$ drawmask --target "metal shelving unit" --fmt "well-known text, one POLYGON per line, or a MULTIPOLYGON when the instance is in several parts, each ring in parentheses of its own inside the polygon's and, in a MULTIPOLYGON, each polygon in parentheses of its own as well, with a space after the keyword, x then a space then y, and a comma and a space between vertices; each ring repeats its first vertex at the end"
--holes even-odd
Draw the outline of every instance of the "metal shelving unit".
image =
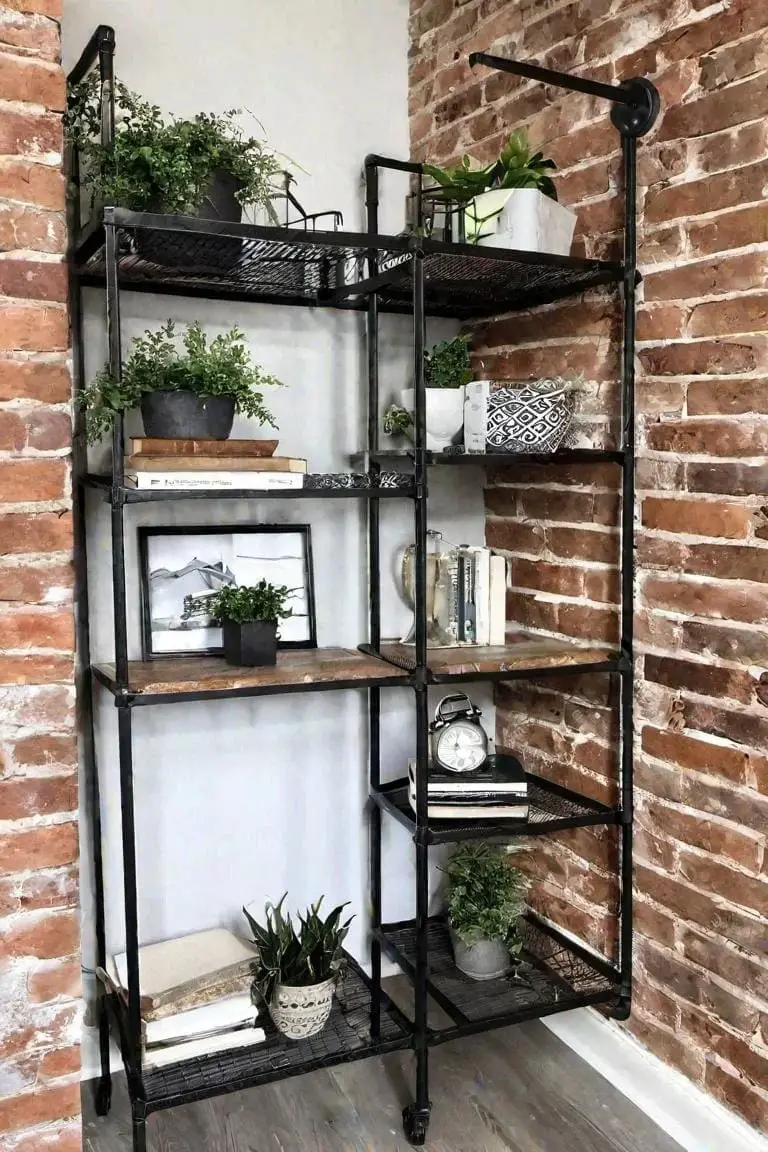
MULTIPOLYGON (((72 220, 72 305, 77 385, 83 385, 82 288, 105 286, 110 371, 119 374, 121 362, 120 298, 123 290, 293 305, 365 310, 367 317, 368 435, 360 473, 312 479, 316 487, 276 492, 138 492, 125 483, 123 420, 113 430, 111 475, 89 476, 80 427, 75 441, 77 554, 81 584, 79 628, 89 805, 94 845, 97 963, 106 963, 100 784, 93 739, 92 693, 106 689, 117 705, 128 994, 104 994, 99 1013, 101 1067, 96 1109, 104 1115, 110 1108, 109 1038, 111 1021, 119 1038, 132 1104, 134 1152, 146 1150, 146 1120, 150 1112, 375 1054, 411 1047, 416 1055, 415 1101, 404 1110, 405 1133, 414 1145, 424 1144, 429 1117, 428 1052, 431 1045, 462 1035, 583 1005, 602 1003, 626 1018, 631 996, 632 702, 632 584, 634 473, 635 141, 655 120, 658 99, 647 81, 631 81, 618 88, 486 56, 470 60, 609 99, 623 144, 626 218, 624 259, 619 263, 563 258, 378 234, 378 179, 382 166, 422 175, 421 166, 373 156, 365 164, 368 231, 364 234, 269 228, 108 209, 83 231, 72 220), (353 688, 368 691, 372 918, 370 976, 350 957, 347 977, 326 1030, 310 1040, 292 1044, 268 1027, 267 1043, 246 1052, 221 1053, 154 1070, 142 1067, 138 957, 139 933, 133 776, 133 709, 176 702, 353 688), (128 660, 125 567, 126 508, 136 502, 228 498, 361 498, 368 514, 370 627, 368 641, 357 650, 325 649, 280 654, 276 669, 234 669, 215 658, 137 662, 128 660), (444 464, 527 465, 610 459, 622 470, 622 633, 618 649, 535 639, 501 649, 427 652, 425 571, 429 467, 444 464), (556 300, 611 283, 621 288, 624 312, 621 444, 615 452, 565 452, 552 456, 438 456, 425 450, 424 318, 435 315, 467 320, 556 300), (613 808, 529 775, 531 814, 526 822, 470 823, 427 820, 427 691, 431 684, 478 680, 493 681, 588 672, 616 675, 620 682, 621 740, 620 802, 613 808), (590 825, 621 826, 621 921, 618 965, 596 956, 530 912, 524 928, 524 963, 512 977, 478 986, 455 969, 445 924, 427 916, 429 846, 476 837, 541 834, 590 825), (416 545, 415 648, 384 644, 381 635, 380 500, 396 498, 412 502, 416 545), (379 316, 391 311, 413 316, 413 367, 416 401, 414 449, 407 455, 379 451, 379 316), (111 664, 90 665, 85 547, 85 488, 98 490, 110 507, 116 657, 111 664), (408 806, 404 781, 381 781, 382 692, 393 686, 409 687, 414 694, 418 775, 416 814, 408 806), (416 853, 416 915, 413 921, 390 925, 382 917, 381 858, 382 812, 410 830, 416 853), (382 951, 397 961, 415 985, 413 1021, 402 1014, 381 989, 382 951), (429 996, 449 1015, 450 1026, 435 1030, 426 1025, 429 996), (408 467, 397 476, 383 470, 398 463, 408 467)), ((95 33, 70 78, 77 82, 97 63, 101 79, 103 140, 113 134, 114 31, 103 25, 95 33)))

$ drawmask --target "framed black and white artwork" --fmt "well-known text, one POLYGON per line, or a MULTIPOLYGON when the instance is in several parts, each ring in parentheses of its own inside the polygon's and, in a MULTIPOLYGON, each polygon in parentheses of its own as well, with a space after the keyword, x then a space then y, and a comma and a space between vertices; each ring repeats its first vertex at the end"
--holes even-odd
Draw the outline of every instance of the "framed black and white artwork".
POLYGON ((221 627, 204 609, 205 597, 226 586, 253 586, 263 578, 274 585, 285 585, 292 591, 288 603, 293 615, 279 622, 278 648, 315 648, 317 644, 310 526, 304 525, 253 525, 224 530, 218 527, 144 527, 139 529, 139 548, 141 571, 141 607, 143 659, 167 656, 218 655, 223 652, 221 627))

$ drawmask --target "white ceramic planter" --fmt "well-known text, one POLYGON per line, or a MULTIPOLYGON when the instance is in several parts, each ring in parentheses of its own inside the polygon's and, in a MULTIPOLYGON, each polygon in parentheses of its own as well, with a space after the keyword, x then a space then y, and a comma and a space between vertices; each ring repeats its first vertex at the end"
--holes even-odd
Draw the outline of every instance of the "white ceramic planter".
POLYGON ((482 981, 498 978, 506 974, 512 965, 508 946, 502 940, 482 940, 472 945, 466 945, 452 928, 450 931, 456 965, 462 972, 473 980, 482 981))
POLYGON ((574 212, 532 188, 493 190, 480 195, 465 209, 465 226, 467 241, 481 245, 568 256, 570 252, 577 216, 574 212))
MULTIPOLYGON (((465 390, 463 386, 459 388, 426 388, 426 448, 433 451, 442 451, 456 441, 463 429, 465 390)), ((415 389, 408 389, 401 392, 401 405, 413 416, 415 409, 415 389)))
POLYGON ((301 987, 278 985, 269 1008, 270 1015, 277 1029, 290 1039, 298 1040, 310 1037, 321 1031, 330 1016, 336 979, 332 978, 322 983, 301 987))

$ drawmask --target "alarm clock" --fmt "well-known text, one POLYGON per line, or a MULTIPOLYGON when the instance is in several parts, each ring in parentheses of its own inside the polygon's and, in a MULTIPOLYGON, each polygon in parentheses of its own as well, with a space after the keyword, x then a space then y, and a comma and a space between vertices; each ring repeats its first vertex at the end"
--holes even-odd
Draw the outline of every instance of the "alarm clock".
POLYGON ((430 738, 432 761, 435 768, 459 774, 476 771, 484 765, 488 757, 488 738, 480 722, 481 712, 464 693, 444 697, 437 706, 434 720, 430 725, 430 738))

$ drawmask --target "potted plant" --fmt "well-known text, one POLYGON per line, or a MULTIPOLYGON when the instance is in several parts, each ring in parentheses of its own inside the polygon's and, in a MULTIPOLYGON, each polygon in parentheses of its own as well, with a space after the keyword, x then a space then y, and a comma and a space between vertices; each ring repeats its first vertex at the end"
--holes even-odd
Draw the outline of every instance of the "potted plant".
POLYGON ((299 929, 295 928, 290 917, 283 914, 284 895, 276 906, 269 903, 265 907, 266 924, 262 926, 243 908, 259 952, 254 968, 254 992, 262 996, 277 1029, 290 1039, 303 1039, 317 1034, 325 1026, 331 1011, 334 990, 342 970, 343 960, 342 945, 353 917, 342 923, 341 917, 346 904, 339 905, 324 919, 319 915, 323 897, 308 908, 304 916, 298 915, 299 929))
POLYGON ((475 244, 565 255, 569 255, 577 217, 575 213, 557 203, 557 192, 550 174, 557 168, 553 161, 532 150, 525 129, 511 134, 496 161, 486 166, 480 166, 466 154, 455 168, 445 169, 425 164, 424 172, 436 181, 437 187, 427 191, 431 199, 463 206, 464 228, 467 241, 475 244))
POLYGON ((228 664, 238 667, 275 666, 277 657, 277 630, 279 620, 292 616, 292 609, 286 608, 286 602, 292 594, 292 590, 283 585, 272 585, 262 578, 256 586, 224 587, 210 595, 187 598, 187 607, 193 609, 203 607, 210 617, 220 622, 222 628, 224 656, 228 664))
POLYGON ((131 351, 118 380, 106 367, 81 391, 78 402, 85 409, 87 440, 93 444, 112 429, 117 413, 140 409, 146 436, 162 438, 228 439, 236 412, 276 427, 272 416, 264 404, 262 388, 281 385, 279 381, 252 362, 242 331, 236 327, 209 342, 199 322, 189 325, 183 337, 183 350, 177 346, 175 323, 170 320, 157 331, 148 330, 133 341, 131 351))
POLYGON ((245 134, 236 122, 237 109, 218 115, 201 113, 190 119, 166 117, 158 109, 118 81, 115 86, 116 128, 113 142, 106 146, 101 143, 101 91, 98 76, 92 75, 70 89, 66 119, 67 142, 79 153, 82 186, 90 192, 93 202, 145 212, 193 214, 236 222, 241 220, 243 204, 264 208, 277 223, 271 200, 282 165, 263 140, 245 134))
POLYGON ((447 909, 456 966, 473 980, 487 980, 499 977, 509 970, 512 956, 519 954, 523 947, 517 924, 525 909, 525 897, 528 887, 527 877, 510 863, 506 851, 492 844, 481 842, 465 844, 454 853, 444 870, 448 878, 447 909))
MULTIPOLYGON (((473 375, 470 363, 468 334, 437 343, 425 356, 426 412, 426 447, 431 450, 440 451, 459 441, 463 426, 465 387, 472 379, 473 375)), ((411 388, 403 391, 401 395, 401 405, 412 421, 415 410, 415 390, 411 388)), ((394 406, 388 412, 386 418, 389 426, 399 431, 405 430, 401 410, 394 406)))

